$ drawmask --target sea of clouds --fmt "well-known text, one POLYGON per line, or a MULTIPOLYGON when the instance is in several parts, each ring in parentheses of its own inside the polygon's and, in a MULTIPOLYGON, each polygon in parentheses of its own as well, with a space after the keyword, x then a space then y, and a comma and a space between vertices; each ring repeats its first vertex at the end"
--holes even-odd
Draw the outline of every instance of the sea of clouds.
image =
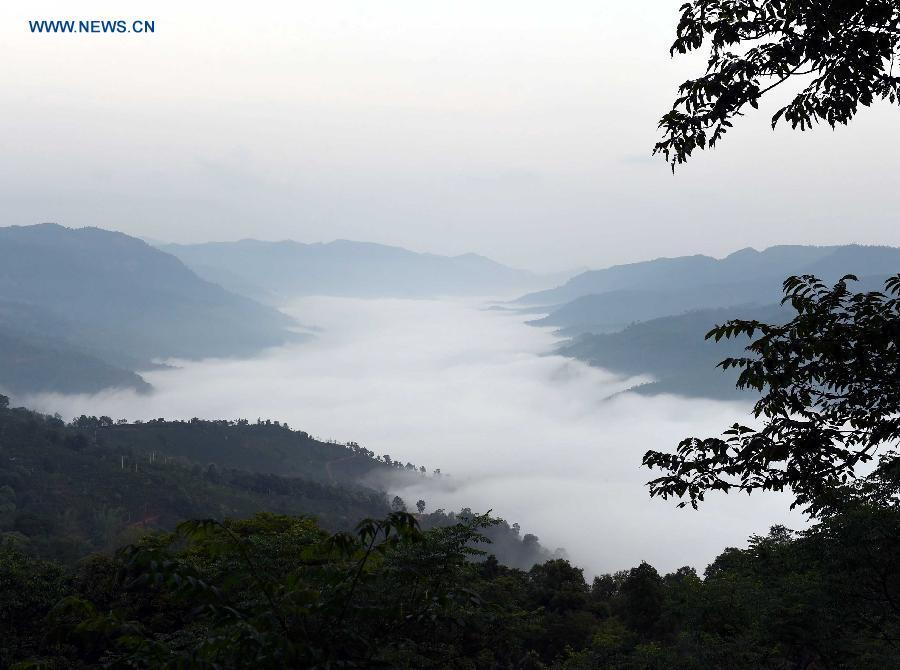
POLYGON ((650 500, 645 483, 654 474, 639 465, 646 449, 668 449, 688 435, 710 437, 737 420, 747 421, 748 406, 739 403, 618 393, 636 382, 551 353, 557 340, 550 331, 523 325, 523 316, 458 301, 309 298, 290 305, 285 311, 318 328, 312 341, 267 351, 253 359, 177 362, 177 368, 143 373, 156 390, 150 397, 115 391, 92 396, 43 395, 21 399, 24 405, 70 418, 83 413, 125 418, 272 418, 325 439, 355 442, 394 459, 441 469, 445 476, 389 485, 410 504, 425 498, 429 509, 469 507, 494 513, 538 535, 545 547, 562 547, 589 574, 627 568, 645 560, 666 571, 689 563, 701 569, 726 546, 742 546, 751 533, 765 533, 774 522, 801 527, 801 515, 788 512, 788 500, 784 495, 711 496, 701 510, 677 509, 671 501, 650 500))

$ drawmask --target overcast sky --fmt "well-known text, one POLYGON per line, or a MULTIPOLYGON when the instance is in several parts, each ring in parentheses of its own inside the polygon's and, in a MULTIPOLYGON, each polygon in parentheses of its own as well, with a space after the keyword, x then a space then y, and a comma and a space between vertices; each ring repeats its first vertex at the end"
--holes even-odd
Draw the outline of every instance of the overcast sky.
POLYGON ((615 3, 593 0, 346 0, 279 2, 131 2, 5 2, 0 7, 0 201, 3 225, 55 221, 68 226, 95 225, 158 239, 183 242, 250 237, 310 242, 344 238, 377 241, 440 254, 476 251, 513 265, 550 270, 701 252, 720 256, 741 247, 791 243, 900 243, 896 214, 900 109, 883 106, 864 111, 851 128, 800 133, 768 129, 770 108, 748 115, 716 151, 699 156, 673 178, 663 161, 650 158, 658 117, 668 108, 676 85, 697 67, 698 60, 668 58, 680 0, 615 3), (154 35, 36 35, 28 32, 28 19, 154 19, 154 35))

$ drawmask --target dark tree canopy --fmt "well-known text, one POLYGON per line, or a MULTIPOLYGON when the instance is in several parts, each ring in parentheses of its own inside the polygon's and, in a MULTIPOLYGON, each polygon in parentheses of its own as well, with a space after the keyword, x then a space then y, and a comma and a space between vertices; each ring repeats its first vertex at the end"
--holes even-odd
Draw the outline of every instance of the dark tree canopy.
POLYGON ((781 118, 802 131, 823 120, 831 126, 849 123, 861 105, 868 106, 879 98, 896 104, 900 98, 900 70, 894 71, 900 40, 900 2, 893 0, 692 0, 681 7, 682 14, 670 53, 688 53, 709 44, 710 51, 706 73, 682 83, 672 109, 658 123, 664 137, 654 147, 654 154, 660 154, 674 166, 685 162, 696 148, 713 147, 748 105, 756 109, 760 97, 789 79, 798 85, 797 93, 772 118, 773 128, 781 118))
MULTIPOLYGON (((837 491, 856 482, 860 465, 872 461, 880 449, 880 481, 897 481, 896 477, 885 479, 883 470, 897 468, 896 446, 900 433, 900 274, 886 281, 885 292, 853 293, 847 283, 856 279, 850 274, 830 288, 813 276, 791 277, 784 283, 785 301, 797 312, 789 323, 778 327, 756 321, 735 320, 716 327, 706 336, 717 340, 743 335, 755 338, 747 348, 748 356, 723 360, 719 367, 741 369, 737 386, 762 392, 753 409, 754 418, 763 420, 761 429, 735 424, 720 438, 686 438, 674 453, 646 452, 643 461, 646 466, 662 469, 666 474, 650 482, 651 495, 678 497, 696 507, 708 491, 793 490, 796 504, 816 514, 837 491)), ((887 496, 895 499, 900 487, 887 496)))

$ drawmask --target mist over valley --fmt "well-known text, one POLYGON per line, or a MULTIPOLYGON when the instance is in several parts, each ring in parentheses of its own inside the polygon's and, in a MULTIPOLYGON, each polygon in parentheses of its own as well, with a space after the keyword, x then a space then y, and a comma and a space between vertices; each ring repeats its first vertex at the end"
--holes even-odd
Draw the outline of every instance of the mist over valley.
POLYGON ((551 329, 527 326, 522 315, 487 309, 481 300, 421 300, 314 297, 297 300, 284 310, 296 320, 316 325, 314 337, 292 345, 268 349, 251 359, 168 360, 169 368, 140 372, 154 390, 150 395, 115 389, 94 395, 33 394, 14 399, 38 410, 70 417, 86 414, 136 419, 247 418, 277 419, 324 439, 357 442, 379 454, 441 470, 443 477, 412 480, 383 473, 369 483, 411 503, 421 498, 432 508, 488 510, 538 536, 545 547, 564 547, 571 559, 593 573, 607 572, 646 560, 665 569, 710 561, 723 544, 742 545, 751 533, 765 532, 774 519, 789 520, 783 499, 722 498, 716 506, 695 513, 648 499, 643 484, 651 474, 639 466, 642 453, 650 448, 666 448, 690 434, 712 434, 746 414, 749 404, 666 395, 652 398, 622 391, 652 379, 649 375, 619 375, 552 353, 560 340, 551 329))

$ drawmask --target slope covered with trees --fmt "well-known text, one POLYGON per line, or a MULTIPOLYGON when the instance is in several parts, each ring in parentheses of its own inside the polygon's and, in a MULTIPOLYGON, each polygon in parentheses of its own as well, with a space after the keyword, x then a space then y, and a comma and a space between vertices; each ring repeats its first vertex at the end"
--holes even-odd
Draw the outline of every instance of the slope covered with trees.
MULTIPOLYGON (((383 487, 426 476, 426 468, 377 455, 355 443, 323 442, 277 421, 168 421, 163 419, 132 423, 105 417, 80 416, 70 423, 21 408, 8 408, 8 398, 0 395, 0 542, 11 541, 34 555, 72 562, 93 551, 110 550, 153 529, 170 529, 183 520, 196 517, 244 517, 263 511, 312 516, 327 529, 351 528, 359 517, 386 514, 392 507, 405 510, 407 504, 396 496, 390 504, 383 487)), ((511 565, 528 567, 552 556, 531 533, 520 534, 519 525, 501 522, 488 529, 488 536, 498 543, 497 557, 511 565)), ((419 520, 428 528, 453 525, 457 517, 453 511, 426 510, 426 501, 419 501, 419 520)))
MULTIPOLYGON (((357 484, 353 470, 328 467, 332 460, 359 461, 355 473, 390 466, 350 447, 314 441, 307 435, 270 422, 258 424, 219 422, 116 424, 107 417, 82 417, 67 425, 60 419, 25 410, 0 406, 0 535, 38 555, 71 562, 95 550, 111 549, 152 529, 172 528, 179 522, 192 517, 246 516, 264 510, 317 516, 329 528, 349 527, 361 516, 386 513, 389 508, 384 493, 357 484), (255 462, 256 468, 241 467, 255 462)), ((8 405, 8 400, 0 395, 0 405, 8 405)))

